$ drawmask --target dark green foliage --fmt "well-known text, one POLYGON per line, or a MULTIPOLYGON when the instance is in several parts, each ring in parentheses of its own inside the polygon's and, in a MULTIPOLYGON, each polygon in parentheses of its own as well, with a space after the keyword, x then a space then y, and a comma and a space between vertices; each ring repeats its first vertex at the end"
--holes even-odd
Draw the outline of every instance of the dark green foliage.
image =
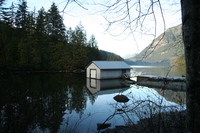
POLYGON ((87 57, 87 49, 86 45, 87 45, 86 33, 84 29, 83 28, 82 24, 81 23, 77 26, 76 26, 74 31, 72 31, 71 38, 69 41, 70 45, 71 43, 72 56, 73 64, 72 64, 75 69, 84 68, 84 67, 88 62, 87 63, 85 62, 87 57))
POLYGON ((89 59, 88 57, 89 62, 93 61, 94 60, 103 59, 103 56, 100 52, 97 45, 97 42, 94 35, 91 35, 90 40, 89 40, 87 48, 88 48, 88 55, 89 59))
POLYGON ((26 27, 27 23, 28 19, 27 21, 28 17, 27 4, 28 3, 24 0, 22 0, 20 4, 18 4, 18 7, 15 18, 15 24, 17 28, 22 28, 24 30, 26 27))
POLYGON ((113 61, 121 61, 124 59, 118 55, 117 55, 113 53, 102 50, 100 50, 100 54, 103 56, 102 59, 102 60, 113 61))
POLYGON ((27 71, 44 70, 51 71, 64 70, 70 71, 78 69, 84 69, 91 61, 96 60, 122 60, 122 58, 114 54, 105 51, 103 52, 98 49, 97 42, 93 34, 88 42, 87 40, 87 35, 82 24, 77 25, 74 30, 70 28, 66 30, 62 17, 59 13, 57 6, 53 2, 50 8, 47 12, 42 7, 37 14, 34 10, 33 12, 28 11, 27 2, 24 0, 20 1, 15 8, 13 3, 9 8, 2 7, 4 0, 0 0, 0 9, 2 9, 0 12, 0 70, 16 70, 27 71))

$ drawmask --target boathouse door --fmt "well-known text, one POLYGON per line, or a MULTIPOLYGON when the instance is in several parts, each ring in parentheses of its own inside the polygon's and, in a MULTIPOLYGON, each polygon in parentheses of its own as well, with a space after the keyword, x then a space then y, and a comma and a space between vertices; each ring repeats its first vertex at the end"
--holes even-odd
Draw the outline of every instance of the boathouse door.
POLYGON ((97 74, 96 69, 91 69, 90 72, 90 78, 95 78, 96 79, 97 78, 97 74))

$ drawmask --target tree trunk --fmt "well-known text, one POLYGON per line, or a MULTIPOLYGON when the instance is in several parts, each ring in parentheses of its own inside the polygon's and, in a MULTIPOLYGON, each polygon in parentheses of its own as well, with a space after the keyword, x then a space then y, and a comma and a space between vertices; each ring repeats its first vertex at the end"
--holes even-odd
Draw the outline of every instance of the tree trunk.
POLYGON ((185 49, 186 69, 186 79, 187 99, 187 132, 192 133, 200 131, 200 1, 198 0, 181 0, 182 16, 182 24, 183 38, 185 49))

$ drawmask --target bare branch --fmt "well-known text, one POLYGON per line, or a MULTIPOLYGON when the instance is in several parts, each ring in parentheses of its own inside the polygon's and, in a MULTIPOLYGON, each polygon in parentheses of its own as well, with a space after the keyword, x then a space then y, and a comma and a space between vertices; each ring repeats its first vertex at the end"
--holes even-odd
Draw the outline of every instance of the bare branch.
POLYGON ((62 11, 63 12, 64 12, 68 5, 70 1, 71 0, 67 0, 67 2, 65 6, 62 11))
MULTIPOLYGON (((165 32, 164 32, 163 33, 162 36, 156 44, 152 47, 152 46, 154 43, 153 42, 156 40, 154 39, 152 43, 151 46, 151 47, 148 48, 148 50, 146 50, 144 57, 143 56, 142 60, 148 56, 152 53, 153 53, 155 49, 162 40, 164 38, 165 34, 165 32), (150 48, 153 48, 153 50, 147 54, 147 52, 150 48)), ((166 26, 164 17, 161 5, 160 1, 157 1, 159 5, 160 11, 162 18, 164 27, 164 31, 167 30, 166 29, 166 26)), ((155 36, 156 38, 156 33, 157 29, 156 31, 157 25, 157 23, 155 14, 153 13, 154 18, 155 22, 155 36)), ((155 11, 153 9, 153 5, 152 7, 152 11, 155 11)))
POLYGON ((82 8, 86 10, 88 10, 88 9, 81 5, 83 4, 79 3, 79 1, 74 0, 74 2, 82 8))
POLYGON ((74 2, 75 3, 79 6, 85 10, 89 10, 83 6, 83 4, 76 0, 67 0, 65 6, 62 11, 63 12, 64 12, 69 4, 70 3, 74 2))

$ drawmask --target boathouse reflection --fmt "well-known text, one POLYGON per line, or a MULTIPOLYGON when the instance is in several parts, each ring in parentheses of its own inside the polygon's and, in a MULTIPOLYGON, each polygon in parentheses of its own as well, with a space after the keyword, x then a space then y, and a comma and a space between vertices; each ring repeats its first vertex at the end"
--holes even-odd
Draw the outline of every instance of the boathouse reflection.
POLYGON ((122 92, 130 88, 130 85, 126 84, 125 83, 122 79, 108 79, 104 80, 94 79, 87 78, 86 81, 86 85, 91 94, 95 95, 110 94, 115 93, 122 92))

